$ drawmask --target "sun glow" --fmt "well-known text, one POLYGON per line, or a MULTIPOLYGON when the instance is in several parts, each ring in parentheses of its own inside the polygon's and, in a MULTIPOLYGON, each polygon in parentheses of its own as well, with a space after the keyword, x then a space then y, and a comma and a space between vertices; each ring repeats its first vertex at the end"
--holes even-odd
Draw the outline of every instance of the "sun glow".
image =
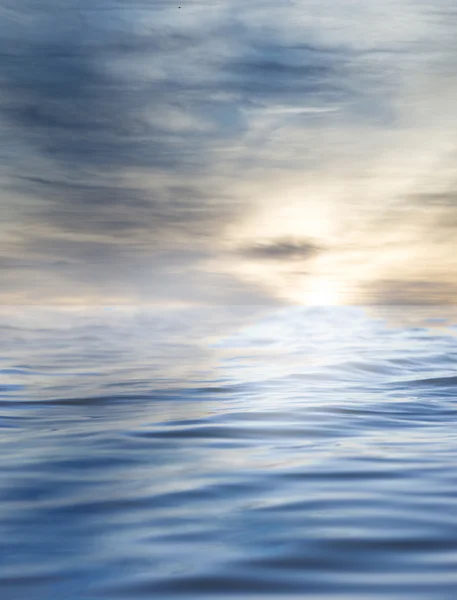
POLYGON ((308 305, 318 306, 325 305, 338 305, 343 304, 343 294, 339 285, 332 279, 324 277, 315 277, 306 288, 305 295, 305 303, 308 305))

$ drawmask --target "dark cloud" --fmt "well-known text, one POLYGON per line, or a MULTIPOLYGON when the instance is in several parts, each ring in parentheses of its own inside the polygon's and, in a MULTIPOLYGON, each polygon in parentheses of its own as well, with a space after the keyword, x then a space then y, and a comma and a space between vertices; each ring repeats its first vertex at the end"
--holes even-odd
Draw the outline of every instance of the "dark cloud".
POLYGON ((146 189, 136 189, 117 183, 116 178, 110 183, 103 183, 102 178, 95 180, 92 184, 75 181, 39 178, 22 177, 12 185, 15 190, 41 200, 41 204, 35 209, 29 209, 29 217, 36 226, 40 224, 63 233, 86 233, 94 235, 121 237, 130 236, 132 245, 139 234, 139 241, 143 246, 145 242, 144 234, 149 234, 149 247, 156 248, 158 241, 165 242, 172 237, 176 244, 176 236, 180 237, 182 242, 196 237, 204 239, 235 213, 235 207, 223 202, 224 196, 213 202, 211 196, 206 192, 190 185, 177 185, 172 181, 164 185, 155 187, 153 183, 146 189))
POLYGON ((370 284, 369 288, 362 291, 362 303, 368 305, 440 305, 455 304, 457 296, 457 287, 446 282, 440 281, 414 280, 376 280, 370 284))
POLYGON ((53 259, 48 261, 36 260, 31 259, 27 260, 6 256, 7 257, 2 256, 0 259, 0 270, 7 270, 13 271, 25 269, 40 269, 52 267, 65 267, 72 264, 71 262, 66 260, 55 260, 53 259))
MULTIPOLYGON (((257 32, 229 23, 186 33, 175 28, 139 27, 134 11, 118 10, 118 15, 105 23, 107 11, 90 9, 83 5, 79 12, 73 8, 41 4, 31 12, 42 35, 27 37, 29 30, 18 28, 15 47, 9 39, 0 44, 2 89, 2 115, 24 141, 61 166, 74 169, 98 166, 105 169, 133 166, 159 167, 173 169, 198 166, 212 158, 207 153, 222 137, 238 135, 246 125, 240 109, 244 103, 266 101, 272 96, 288 104, 297 96, 319 94, 321 104, 325 90, 333 91, 341 56, 328 54, 310 46, 292 47, 264 39, 261 30, 257 32), (208 55, 219 38, 227 40, 233 37, 233 50, 208 55), (171 107, 188 120, 187 129, 172 122, 171 107), (193 122, 204 121, 209 127, 191 127, 193 122), (236 95, 229 101, 220 97, 221 93, 236 95)), ((19 2, 15 10, 20 15, 25 6, 19 2)), ((106 3, 96 3, 99 9, 107 8, 106 3)), ((160 3, 152 3, 151 9, 161 8, 160 3)))
POLYGON ((335 79, 338 75, 337 62, 332 61, 327 54, 310 53, 307 49, 285 49, 281 52, 271 52, 271 58, 267 54, 248 55, 241 58, 232 60, 226 67, 228 77, 226 84, 229 88, 240 93, 246 101, 251 100, 262 102, 280 99, 287 104, 303 100, 304 94, 309 100, 318 97, 321 103, 331 100, 333 95, 338 94, 340 101, 343 94, 342 86, 335 86, 335 79))
POLYGON ((450 191, 447 191, 431 193, 427 193, 415 194, 411 197, 409 199, 412 204, 427 207, 448 207, 455 208, 457 205, 457 193, 454 189, 450 191))
POLYGON ((272 243, 261 243, 241 250, 241 254, 249 258, 260 260, 307 260, 312 257, 322 249, 310 241, 280 240, 272 243))
MULTIPOLYGON (((143 166, 175 169, 198 163, 199 155, 195 151, 204 135, 190 128, 192 132, 176 131, 162 114, 172 107, 191 117, 195 112, 195 107, 185 99, 188 90, 173 78, 148 75, 147 65, 135 75, 135 62, 150 59, 150 64, 165 68, 167 59, 174 63, 192 40, 172 33, 167 36, 156 29, 148 35, 135 33, 134 23, 122 19, 122 11, 110 26, 102 26, 107 14, 82 8, 79 21, 75 9, 53 6, 47 9, 41 4, 31 12, 42 35, 27 38, 28 30, 18 29, 16 43, 18 50, 11 50, 11 39, 0 45, 2 58, 0 70, 3 91, 0 111, 10 130, 20 137, 24 143, 52 162, 49 167, 75 171, 88 168, 116 169, 120 167, 143 166), (75 25, 69 28, 68 23, 73 17, 75 25), (180 87, 186 93, 176 94, 180 87)), ((15 11, 21 16, 21 2, 15 11)))

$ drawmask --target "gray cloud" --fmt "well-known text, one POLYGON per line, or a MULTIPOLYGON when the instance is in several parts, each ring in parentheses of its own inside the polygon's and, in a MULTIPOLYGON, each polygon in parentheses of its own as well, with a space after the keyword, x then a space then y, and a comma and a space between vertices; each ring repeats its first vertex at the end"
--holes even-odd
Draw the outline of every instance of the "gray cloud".
POLYGON ((313 256, 321 250, 318 246, 308 241, 280 240, 272 243, 261 243, 241 250, 241 254, 249 258, 260 260, 307 260, 313 256))
POLYGON ((363 297, 363 303, 369 305, 447 305, 456 303, 457 293, 457 287, 446 282, 438 281, 416 280, 379 280, 372 283, 369 290, 365 290, 363 297))
MULTIPOLYGON (((25 142, 62 167, 76 169, 96 166, 113 169, 135 165, 173 169, 195 167, 211 157, 206 154, 217 141, 238 134, 245 126, 240 108, 245 104, 281 97, 288 102, 319 94, 321 104, 325 91, 335 93, 335 73, 342 58, 307 46, 289 48, 274 41, 267 42, 260 31, 248 31, 239 24, 221 22, 211 28, 207 26, 188 34, 171 29, 168 33, 152 25, 143 33, 139 32, 132 6, 131 21, 122 22, 122 11, 118 11, 111 26, 104 25, 107 11, 82 8, 74 26, 68 25, 76 16, 73 9, 41 4, 31 12, 42 35, 28 39, 29 29, 17 30, 19 49, 12 51, 9 39, 1 47, 3 88, 2 115, 25 142), (178 128, 167 119, 171 107, 189 121, 188 127, 178 128), (227 50, 227 46, 212 54, 219 37, 226 42, 237 40, 237 50, 227 50), (192 120, 207 123, 207 129, 189 125, 192 120), (221 99, 221 92, 233 96, 231 100, 221 99)), ((16 12, 26 9, 19 3, 16 12)), ((152 10, 161 5, 152 3, 152 10)))
MULTIPOLYGON (((158 0, 142 4, 97 0, 72 6, 53 0, 19 0, 0 7, 0 135, 9 142, 0 149, 4 220, 0 248, 1 289, 36 299, 60 293, 133 297, 241 302, 267 302, 274 292, 219 269, 226 257, 224 238, 229 225, 237 223, 253 206, 249 192, 237 194, 236 186, 264 176, 272 169, 282 169, 287 188, 287 173, 320 172, 324 183, 326 166, 339 159, 350 172, 352 156, 364 153, 366 141, 399 124, 393 97, 418 60, 417 39, 377 23, 373 42, 366 40, 365 12, 351 16, 354 29, 334 25, 348 23, 345 6, 336 4, 329 19, 326 4, 307 3, 305 12, 290 3, 280 7, 266 1, 261 7, 223 1, 211 6, 202 1, 178 8, 158 0)), ((309 260, 309 264, 332 240, 309 241, 278 230, 274 242, 257 243, 255 235, 229 257, 282 264, 309 260)), ((380 281, 375 298, 401 298, 411 295, 439 294, 419 283, 403 292, 397 282, 380 281)), ((410 205, 453 205, 438 193, 424 196, 410 205)), ((386 230, 399 216, 388 208, 373 226, 386 230)), ((411 8, 400 2, 399 15, 409 15, 411 8)), ((307 200, 303 194, 303 219, 307 200)))

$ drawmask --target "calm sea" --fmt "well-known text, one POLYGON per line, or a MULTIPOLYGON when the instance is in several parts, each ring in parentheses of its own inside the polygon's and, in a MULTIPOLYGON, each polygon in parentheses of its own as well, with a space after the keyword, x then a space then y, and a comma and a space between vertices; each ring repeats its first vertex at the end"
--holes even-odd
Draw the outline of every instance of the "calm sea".
POLYGON ((455 600, 457 593, 457 380, 456 311, 442 308, 289 308, 225 307, 187 310, 150 308, 60 309, 31 307, 0 310, 0 596, 2 600, 59 600, 205 598, 236 599, 291 598, 455 600))

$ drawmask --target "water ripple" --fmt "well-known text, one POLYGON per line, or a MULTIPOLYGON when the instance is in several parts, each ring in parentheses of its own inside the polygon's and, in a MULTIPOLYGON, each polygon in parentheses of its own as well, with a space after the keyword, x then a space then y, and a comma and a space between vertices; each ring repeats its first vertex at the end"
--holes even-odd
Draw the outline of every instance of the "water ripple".
POLYGON ((55 327, 47 321, 11 338, 13 324, 0 325, 10 343, 2 358, 0 398, 0 447, 2 451, 0 499, 0 586, 4 600, 179 598, 375 598, 454 599, 457 586, 457 515, 455 357, 447 335, 426 327, 396 327, 356 311, 319 313, 319 322, 305 310, 289 309, 253 324, 226 323, 217 343, 202 333, 200 321, 188 325, 185 349, 178 339, 172 353, 170 339, 159 340, 173 330, 170 312, 165 325, 142 314, 139 329, 133 313, 127 339, 113 312, 94 328, 94 317, 72 315, 68 328, 61 314, 55 327), (94 353, 92 346, 103 339, 106 352, 94 353))

